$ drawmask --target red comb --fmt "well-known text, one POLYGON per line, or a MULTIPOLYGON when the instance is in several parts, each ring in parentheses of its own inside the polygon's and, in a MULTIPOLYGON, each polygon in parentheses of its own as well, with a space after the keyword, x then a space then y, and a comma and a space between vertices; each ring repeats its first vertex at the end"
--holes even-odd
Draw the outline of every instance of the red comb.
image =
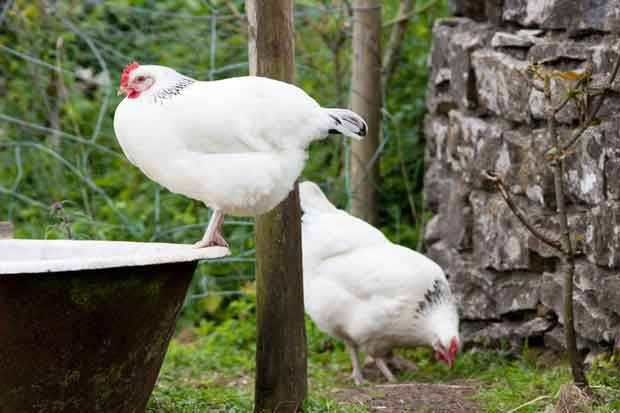
POLYGON ((128 64, 124 69, 121 78, 120 85, 122 86, 126 86, 127 84, 130 72, 139 67, 139 62, 135 61, 130 64, 128 64))
POLYGON ((455 336, 451 340, 450 345, 450 349, 449 349, 452 354, 456 354, 458 351, 458 341, 455 336))

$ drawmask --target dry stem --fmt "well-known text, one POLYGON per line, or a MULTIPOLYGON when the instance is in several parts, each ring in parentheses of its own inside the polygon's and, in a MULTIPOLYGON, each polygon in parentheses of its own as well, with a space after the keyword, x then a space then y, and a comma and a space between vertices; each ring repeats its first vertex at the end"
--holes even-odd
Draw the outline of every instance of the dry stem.
POLYGON ((548 237, 541 232, 530 223, 528 219, 516 205, 509 195, 505 187, 502 179, 493 172, 484 170, 481 174, 495 183, 506 203, 513 213, 526 228, 537 238, 546 244, 559 251, 563 252, 561 244, 559 242, 548 237))
POLYGON ((576 143, 586 129, 591 126, 604 102, 608 92, 616 78, 620 67, 620 51, 619 51, 614 67, 603 90, 603 92, 597 100, 590 115, 582 125, 573 135, 567 144, 562 146, 562 150, 565 151, 566 150, 576 143))

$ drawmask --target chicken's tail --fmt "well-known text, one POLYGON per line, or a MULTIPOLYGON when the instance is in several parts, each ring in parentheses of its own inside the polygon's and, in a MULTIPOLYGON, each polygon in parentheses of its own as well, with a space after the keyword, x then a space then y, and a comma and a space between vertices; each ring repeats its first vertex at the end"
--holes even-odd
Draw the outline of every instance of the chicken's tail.
POLYGON ((356 113, 347 109, 329 108, 324 108, 331 119, 332 123, 329 128, 329 133, 339 133, 358 140, 367 134, 367 125, 363 118, 356 113))
POLYGON ((301 208, 304 213, 320 213, 336 211, 337 209, 327 198, 321 190, 319 186, 313 182, 309 181, 306 181, 299 184, 299 188, 301 208))

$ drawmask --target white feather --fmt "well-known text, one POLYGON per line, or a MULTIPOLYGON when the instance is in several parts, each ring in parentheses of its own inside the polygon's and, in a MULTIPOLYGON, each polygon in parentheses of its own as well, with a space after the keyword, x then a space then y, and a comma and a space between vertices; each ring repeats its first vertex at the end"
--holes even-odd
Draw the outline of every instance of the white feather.
POLYGON ((303 212, 302 223, 302 235, 304 278, 304 295, 306 311, 319 327, 331 335, 357 347, 375 357, 384 357, 393 347, 424 345, 435 347, 438 343, 448 348, 453 337, 458 338, 458 317, 454 300, 443 272, 437 264, 417 252, 390 242, 380 231, 363 221, 335 208, 326 198, 315 183, 305 182, 299 185, 303 212), (445 290, 438 303, 419 312, 419 303, 425 301, 425 295, 437 281, 445 290))

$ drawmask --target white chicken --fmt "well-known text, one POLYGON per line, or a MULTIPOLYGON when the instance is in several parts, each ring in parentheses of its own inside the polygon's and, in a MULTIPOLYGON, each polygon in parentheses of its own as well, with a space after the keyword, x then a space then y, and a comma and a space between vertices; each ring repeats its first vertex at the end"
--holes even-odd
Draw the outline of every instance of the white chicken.
POLYGON ((323 108, 302 90, 290 84, 262 77, 240 77, 214 81, 198 81, 183 75, 168 67, 152 65, 140 65, 136 61, 126 67, 121 78, 119 94, 127 94, 115 111, 114 127, 117 138, 127 158, 146 175, 171 191, 201 201, 214 210, 202 240, 196 246, 227 245, 219 230, 225 214, 240 216, 255 216, 267 212, 284 199, 291 190, 307 158, 306 150, 311 141, 324 138, 330 133, 338 133, 358 139, 366 134, 367 125, 360 116, 346 109, 323 108))
POLYGON ((304 297, 306 311, 320 329, 345 342, 349 349, 353 368, 352 377, 358 385, 364 380, 358 358, 358 350, 367 353, 389 382, 395 380, 386 362, 393 361, 392 348, 399 346, 429 346, 433 348, 437 359, 452 365, 460 346, 458 316, 455 301, 444 273, 438 265, 421 254, 391 242, 377 229, 331 204, 317 185, 311 182, 304 182, 299 185, 302 211, 302 241, 304 280, 304 297))

